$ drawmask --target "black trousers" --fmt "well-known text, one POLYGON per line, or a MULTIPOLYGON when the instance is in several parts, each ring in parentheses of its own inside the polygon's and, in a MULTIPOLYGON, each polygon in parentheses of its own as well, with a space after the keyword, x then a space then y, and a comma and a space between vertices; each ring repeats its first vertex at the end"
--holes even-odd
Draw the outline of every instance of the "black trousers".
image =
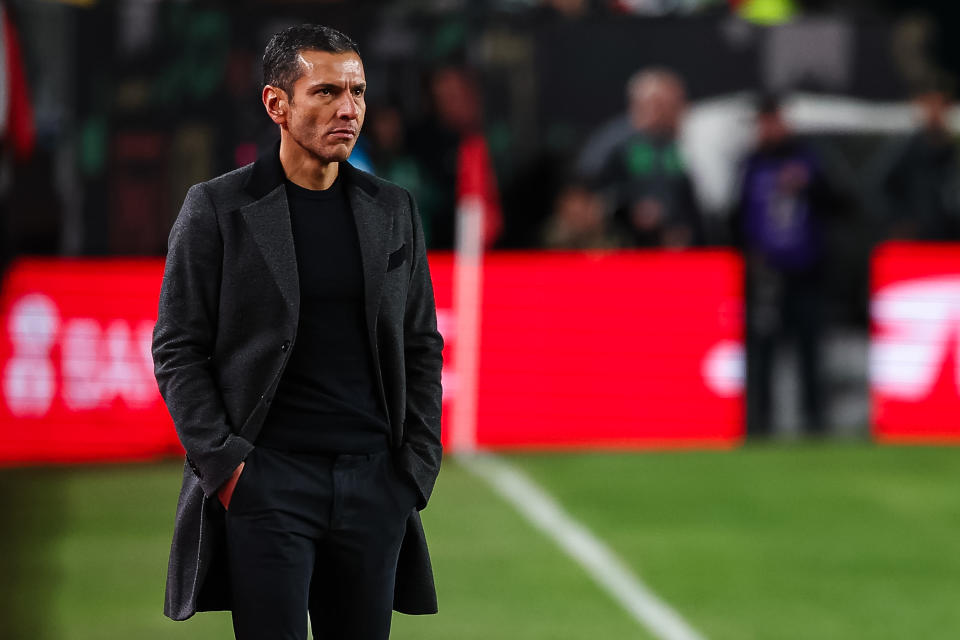
POLYGON ((233 625, 237 640, 306 640, 308 611, 315 638, 343 640, 385 640, 389 636, 397 560, 407 517, 416 504, 415 489, 397 474, 389 451, 371 454, 330 456, 282 452, 259 446, 248 456, 225 517, 231 588, 233 625))
POLYGON ((823 407, 820 353, 822 330, 822 282, 817 272, 787 274, 755 267, 748 270, 747 291, 747 421, 748 436, 765 436, 773 433, 772 410, 773 399, 772 382, 777 346, 785 338, 794 337, 797 349, 804 430, 810 434, 820 434, 826 431, 825 417, 823 407))

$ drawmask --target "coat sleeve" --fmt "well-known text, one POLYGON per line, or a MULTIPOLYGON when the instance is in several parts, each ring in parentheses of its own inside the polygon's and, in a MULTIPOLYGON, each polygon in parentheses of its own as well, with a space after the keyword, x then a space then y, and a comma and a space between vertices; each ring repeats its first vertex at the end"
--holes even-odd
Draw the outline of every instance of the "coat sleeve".
POLYGON ((155 374, 161 394, 172 417, 179 438, 186 451, 187 461, 197 476, 206 496, 212 496, 254 446, 231 430, 216 381, 212 359, 217 326, 223 248, 214 206, 204 186, 200 183, 189 190, 169 236, 168 252, 159 300, 158 320, 155 326, 152 345, 155 374))
POLYGON ((441 379, 443 339, 437 329, 435 299, 428 265, 423 231, 415 203, 409 195, 412 220, 414 245, 412 253, 411 273, 404 317, 404 352, 406 387, 406 405, 403 440, 400 455, 400 466, 415 482, 418 494, 418 510, 425 507, 439 472, 442 454, 440 423, 442 398, 441 379))

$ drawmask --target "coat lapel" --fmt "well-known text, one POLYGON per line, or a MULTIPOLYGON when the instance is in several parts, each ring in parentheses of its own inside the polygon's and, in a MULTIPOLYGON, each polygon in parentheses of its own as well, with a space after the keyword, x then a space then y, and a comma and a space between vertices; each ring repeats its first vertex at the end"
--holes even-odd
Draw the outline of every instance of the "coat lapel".
POLYGON ((272 148, 261 155, 254 164, 244 189, 255 201, 241 208, 240 212, 292 312, 292 318, 298 318, 300 302, 300 288, 290 215, 284 185, 285 175, 279 159, 279 140, 272 148))
MULTIPOLYGON (((241 208, 241 213, 295 317, 299 314, 300 294, 298 272, 288 203, 284 186, 284 172, 279 160, 279 142, 272 149, 261 156, 254 165, 244 190, 257 200, 241 208)), ((393 214, 377 201, 378 186, 370 177, 343 161, 339 168, 356 225, 364 279, 364 298, 365 316, 372 347, 376 353, 374 331, 388 258, 388 240, 392 231, 393 214)))
POLYGON ((356 224, 364 277, 364 296, 367 327, 375 354, 374 332, 384 278, 387 266, 388 252, 387 242, 392 230, 393 218, 392 213, 375 200, 376 185, 356 169, 346 163, 341 163, 341 175, 345 180, 348 198, 356 224))
POLYGON ((300 298, 299 280, 291 222, 285 188, 281 185, 275 188, 261 199, 243 207, 240 211, 262 255, 296 319, 299 312, 300 298))

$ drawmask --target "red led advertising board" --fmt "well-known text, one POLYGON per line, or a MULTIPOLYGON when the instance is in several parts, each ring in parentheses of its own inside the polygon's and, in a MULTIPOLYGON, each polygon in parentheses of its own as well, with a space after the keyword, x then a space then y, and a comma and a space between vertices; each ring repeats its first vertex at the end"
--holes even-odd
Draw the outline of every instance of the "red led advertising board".
POLYGON ((25 462, 78 462, 100 460, 139 459, 181 451, 153 376, 150 343, 163 267, 162 260, 20 260, 7 273, 0 303, 0 463, 25 462))
POLYGON ((960 244, 887 243, 875 250, 872 263, 870 380, 874 436, 882 442, 960 442, 960 313, 960 244))
MULTIPOLYGON (((739 259, 726 251, 683 253, 493 253, 484 259, 478 384, 477 445, 492 449, 597 447, 732 446, 742 437, 742 274, 739 259)), ((162 270, 162 260, 27 260, 18 261, 7 274, 0 302, 0 464, 144 459, 182 452, 153 378, 150 343, 162 270)), ((458 387, 453 355, 457 337, 453 303, 453 255, 433 254, 431 260, 441 331, 444 335, 444 434, 458 387)))
MULTIPOLYGON (((618 253, 493 253, 484 259, 478 388, 477 443, 489 448, 595 448, 691 446, 730 446, 742 438, 742 268, 739 258, 727 251, 682 252, 648 252, 618 253)), ((449 309, 451 286, 447 280, 452 258, 436 256, 433 269, 439 307, 449 309)), ((455 398, 456 380, 446 387, 455 398)), ((448 342, 457 338, 448 332, 448 342)))

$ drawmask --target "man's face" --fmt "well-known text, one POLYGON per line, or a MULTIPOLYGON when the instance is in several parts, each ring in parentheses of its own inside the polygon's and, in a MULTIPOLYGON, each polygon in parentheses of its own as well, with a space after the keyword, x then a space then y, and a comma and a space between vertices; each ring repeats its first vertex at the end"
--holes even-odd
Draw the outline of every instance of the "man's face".
POLYGON ((757 121, 757 141, 760 146, 775 146, 780 144, 788 137, 790 132, 787 124, 780 110, 776 110, 766 113, 758 114, 757 121))
POLYGON ((638 87, 630 97, 630 119, 635 129, 651 134, 671 137, 676 134, 685 106, 685 99, 683 87, 670 80, 657 78, 651 78, 638 87))
POLYGON ((299 56, 302 74, 294 83, 289 96, 285 126, 294 142, 322 162, 336 162, 345 161, 351 153, 364 120, 366 82, 362 63, 358 55, 352 52, 342 53, 332 53, 321 51, 303 51, 299 56))
POLYGON ((931 91, 918 96, 915 100, 916 105, 919 107, 924 124, 928 127, 934 129, 945 129, 947 125, 947 118, 950 105, 950 101, 946 94, 936 91, 931 91))

